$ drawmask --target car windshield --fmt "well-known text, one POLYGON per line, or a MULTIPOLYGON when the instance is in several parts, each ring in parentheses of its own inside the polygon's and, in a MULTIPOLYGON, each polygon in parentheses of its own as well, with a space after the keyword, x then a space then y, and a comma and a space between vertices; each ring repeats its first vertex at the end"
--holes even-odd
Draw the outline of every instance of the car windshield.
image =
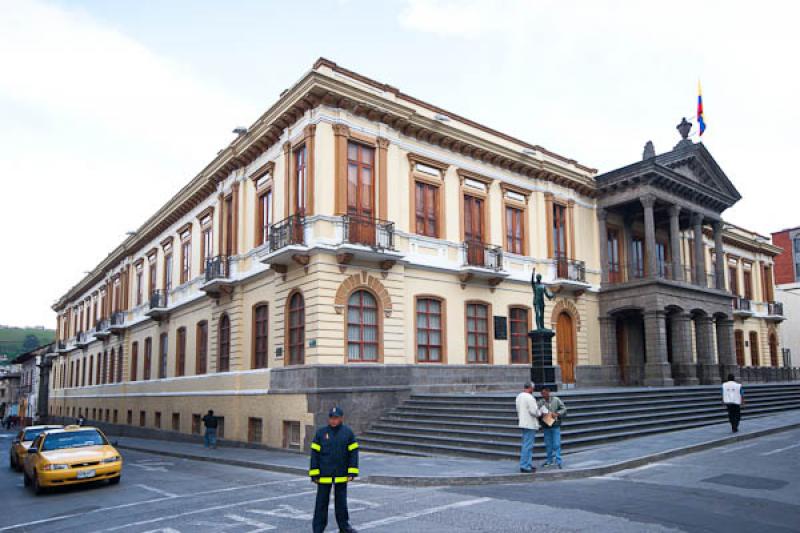
POLYGON ((31 429, 25 430, 21 439, 23 441, 32 441, 36 439, 46 428, 39 428, 37 429, 31 429))
POLYGON ((42 451, 48 451, 60 449, 102 445, 106 444, 104 437, 96 430, 82 430, 80 431, 71 431, 60 433, 54 433, 46 436, 42 447, 42 451))

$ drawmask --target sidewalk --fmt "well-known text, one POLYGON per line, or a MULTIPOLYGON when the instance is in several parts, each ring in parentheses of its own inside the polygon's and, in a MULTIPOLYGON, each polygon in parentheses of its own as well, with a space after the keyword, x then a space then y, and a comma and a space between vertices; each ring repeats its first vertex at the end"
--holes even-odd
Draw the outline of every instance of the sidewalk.
MULTIPOLYGON (((739 433, 733 435, 727 423, 619 441, 564 455, 565 469, 541 469, 534 475, 518 473, 517 461, 495 461, 441 457, 420 457, 398 456, 364 452, 360 454, 361 481, 379 484, 418 486, 466 485, 573 479, 603 475, 678 456, 786 430, 800 428, 800 409, 774 415, 743 420, 739 433)), ((119 439, 118 448, 176 457, 306 476, 309 462, 307 454, 270 450, 229 447, 207 449, 201 444, 124 437, 119 439)), ((535 443, 537 447, 544 446, 540 432, 535 443)))

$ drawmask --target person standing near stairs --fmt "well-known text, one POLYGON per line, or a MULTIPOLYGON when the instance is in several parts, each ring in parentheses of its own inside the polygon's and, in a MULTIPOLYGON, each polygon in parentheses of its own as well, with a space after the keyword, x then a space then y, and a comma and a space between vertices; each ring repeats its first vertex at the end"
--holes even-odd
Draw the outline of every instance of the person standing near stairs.
POLYGON ((723 403, 726 407, 733 433, 738 432, 738 429, 741 417, 741 408, 744 403, 742 385, 736 382, 734 374, 728 374, 726 382, 722 384, 722 396, 723 403))
POLYGON ((518 394, 516 398, 516 408, 518 416, 518 424, 522 431, 522 437, 519 468, 521 473, 532 473, 537 470, 533 465, 533 452, 535 437, 535 433, 539 428, 538 418, 547 412, 547 408, 540 408, 533 395, 534 385, 530 382, 526 382, 523 387, 523 391, 518 394))
POLYGON ((551 466, 555 463, 560 470, 563 466, 561 455, 561 444, 560 431, 561 419, 567 412, 567 408, 560 398, 552 394, 548 387, 541 390, 542 398, 539 405, 547 410, 552 417, 552 422, 549 426, 544 422, 543 432, 546 451, 546 461, 542 467, 547 467, 551 466))

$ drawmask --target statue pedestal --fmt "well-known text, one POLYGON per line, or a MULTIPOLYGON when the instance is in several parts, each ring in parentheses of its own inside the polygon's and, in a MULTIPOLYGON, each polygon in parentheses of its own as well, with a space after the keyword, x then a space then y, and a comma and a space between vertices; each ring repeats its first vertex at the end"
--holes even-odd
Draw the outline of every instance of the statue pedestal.
POLYGON ((531 340, 531 352, 532 358, 531 379, 538 391, 547 386, 551 391, 556 391, 560 382, 560 369, 553 365, 552 350, 552 340, 555 333, 553 330, 543 329, 543 330, 531 330, 528 335, 531 340))

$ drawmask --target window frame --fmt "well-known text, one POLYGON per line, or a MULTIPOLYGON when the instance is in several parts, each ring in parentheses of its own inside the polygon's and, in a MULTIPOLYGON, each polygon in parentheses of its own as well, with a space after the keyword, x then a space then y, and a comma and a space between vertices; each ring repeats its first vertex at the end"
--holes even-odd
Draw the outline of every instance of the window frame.
POLYGON ((146 337, 144 341, 143 371, 143 381, 149 381, 152 376, 152 337, 146 337))
POLYGON ((288 296, 286 302, 286 327, 285 339, 286 365, 289 366, 301 365, 305 364, 305 319, 306 313, 305 298, 302 292, 298 290, 293 290, 288 296), (292 336, 293 329, 301 332, 299 343, 294 343, 292 336), (297 326, 293 326, 292 316, 296 311, 301 313, 297 326), (295 346, 300 348, 299 359, 294 359, 292 350, 295 346), (301 305, 297 307, 293 307, 293 301, 297 296, 301 305))
POLYGON ((508 323, 509 363, 513 365, 531 365, 531 360, 530 339, 527 334, 532 328, 531 308, 523 305, 510 305, 508 312, 508 323), (520 361, 514 361, 514 351, 520 348, 514 346, 514 337, 525 337, 525 346, 524 350, 525 356, 524 360, 520 361), (523 333, 519 334, 514 332, 514 325, 524 321, 513 318, 514 313, 519 311, 525 311, 525 317, 523 333))
POLYGON ((217 364, 217 373, 230 372, 230 352, 231 330, 231 322, 228 313, 224 312, 220 316, 218 323, 217 364))
POLYGON ((260 302, 253 305, 252 310, 252 352, 251 369, 263 369, 269 367, 269 326, 270 322, 269 311, 269 304, 266 302, 260 302), (264 335, 260 335, 260 322, 264 322, 262 331, 264 335), (264 316, 259 318, 259 310, 264 309, 264 316))
MULTIPOLYGON (((415 363, 420 364, 447 364, 447 323, 446 300, 439 296, 430 294, 415 295, 414 302, 414 355, 415 363), (439 303, 439 326, 440 343, 438 346, 440 353, 440 359, 437 361, 430 359, 429 353, 430 347, 437 347, 429 343, 422 346, 428 351, 428 356, 425 360, 420 360, 419 353, 420 348, 418 335, 419 331, 419 311, 418 306, 420 301, 435 301, 439 303)), ((427 317, 435 314, 425 310, 426 321, 429 327, 429 320, 427 317)), ((424 329, 430 335, 430 331, 438 331, 434 328, 426 327, 424 329)))
POLYGON ((195 375, 205 375, 208 370, 208 321, 202 320, 196 324, 196 335, 195 340, 196 344, 195 363, 195 375))
POLYGON ((381 304, 380 300, 374 292, 366 287, 362 286, 356 288, 348 294, 345 306, 345 330, 344 334, 345 344, 345 363, 365 363, 370 364, 383 362, 382 323, 381 317, 382 313, 381 304), (361 310, 361 321, 357 324, 350 322, 350 316, 351 300, 355 295, 363 292, 374 300, 375 324, 365 324, 363 318, 364 310, 373 308, 364 305, 363 296, 358 308, 361 310), (351 325, 356 325, 360 326, 360 340, 352 341, 359 346, 359 351, 360 357, 357 359, 350 359, 350 349, 351 341, 349 337, 349 329, 351 325), (364 336, 365 329, 375 327, 375 342, 365 341, 364 336), (375 359, 368 359, 364 358, 365 348, 368 346, 375 346, 375 359))
MULTIPOLYGON (((424 236, 429 238, 444 239, 446 234, 445 229, 446 220, 444 203, 446 194, 446 183, 445 178, 449 165, 417 154, 408 153, 410 191, 409 210, 409 233, 424 236), (417 195, 417 185, 434 189, 434 197, 431 207, 434 220, 434 227, 432 233, 428 231, 419 232, 417 221, 417 212, 418 208, 417 195), (439 176, 420 170, 420 165, 437 171, 439 176)), ((423 194, 423 203, 426 198, 423 194)), ((427 216, 425 216, 427 226, 427 216)))
POLYGON ((167 332, 162 332, 159 336, 158 375, 158 379, 164 379, 168 377, 168 349, 169 337, 167 332))
POLYGON ((187 333, 186 327, 182 326, 176 330, 176 350, 175 373, 176 378, 186 375, 186 355, 187 333))
MULTIPOLYGON (((465 348, 464 352, 466 364, 493 364, 493 324, 492 303, 481 300, 467 300, 464 304, 464 330, 465 334, 464 338, 465 344, 465 348), (484 306, 486 309, 486 326, 487 354, 486 361, 469 361, 469 351, 470 347, 469 340, 470 331, 469 327, 470 319, 478 320, 478 317, 470 317, 469 310, 471 306, 484 306)), ((481 334, 475 330, 475 335, 481 334)))
POLYGON ((131 345, 131 360, 129 372, 129 381, 133 382, 137 381, 138 365, 138 348, 139 344, 138 341, 133 341, 131 345))
POLYGON ((272 186, 270 185, 257 192, 256 225, 256 240, 255 247, 266 245, 269 241, 269 231, 274 219, 274 195, 272 186))
POLYGON ((180 235, 180 270, 179 283, 182 285, 190 281, 192 276, 191 272, 192 264, 192 242, 191 227, 182 232, 180 235))

